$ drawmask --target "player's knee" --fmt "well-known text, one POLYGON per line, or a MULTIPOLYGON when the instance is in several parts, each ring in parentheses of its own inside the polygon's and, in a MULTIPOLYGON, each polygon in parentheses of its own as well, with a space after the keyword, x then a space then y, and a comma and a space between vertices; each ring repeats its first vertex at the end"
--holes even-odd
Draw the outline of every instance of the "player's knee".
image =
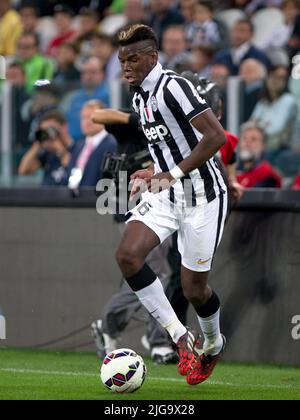
POLYGON ((185 290, 184 291, 184 295, 187 300, 195 307, 200 307, 202 306, 206 303, 207 299, 207 294, 205 289, 191 287, 185 290))
POLYGON ((132 255, 127 250, 123 248, 119 248, 116 253, 116 258, 117 262, 121 269, 124 265, 127 265, 131 263, 132 259, 132 255))
POLYGON ((132 270, 134 273, 140 264, 140 260, 133 248, 128 248, 122 247, 120 248, 119 248, 116 254, 116 259, 122 271, 125 276, 129 276, 132 270))

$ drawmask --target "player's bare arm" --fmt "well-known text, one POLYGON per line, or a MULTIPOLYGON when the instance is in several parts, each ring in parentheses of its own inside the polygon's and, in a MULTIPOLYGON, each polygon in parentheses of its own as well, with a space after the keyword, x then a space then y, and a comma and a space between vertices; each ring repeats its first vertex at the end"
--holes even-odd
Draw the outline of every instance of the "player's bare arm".
POLYGON ((96 110, 92 116, 92 121, 97 124, 111 125, 118 124, 129 124, 130 114, 118 110, 112 109, 102 109, 100 110, 96 110))

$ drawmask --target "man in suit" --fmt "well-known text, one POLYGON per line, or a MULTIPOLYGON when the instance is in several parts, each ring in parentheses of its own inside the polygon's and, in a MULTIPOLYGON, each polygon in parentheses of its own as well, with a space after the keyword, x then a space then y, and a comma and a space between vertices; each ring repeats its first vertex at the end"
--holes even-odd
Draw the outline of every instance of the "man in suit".
POLYGON ((98 109, 103 109, 104 105, 99 101, 95 100, 91 100, 85 104, 81 112, 81 127, 82 131, 85 136, 85 140, 75 143, 72 155, 68 169, 69 177, 69 188, 76 189, 79 187, 94 187, 102 177, 102 169, 103 161, 107 153, 117 153, 117 142, 114 136, 108 133, 105 129, 104 125, 94 124, 92 121, 92 114, 98 109))
POLYGON ((150 15, 148 20, 148 24, 152 27, 157 35, 159 40, 159 43, 161 46, 163 34, 168 27, 174 25, 180 25, 184 24, 184 19, 178 10, 174 6, 174 2, 171 0, 150 0, 150 15))
POLYGON ((243 98, 243 112, 241 118, 243 124, 250 119, 256 105, 261 98, 262 92, 264 85, 265 78, 267 77, 267 70, 265 66, 260 62, 256 60, 252 59, 247 59, 241 64, 239 76, 240 76, 244 83, 243 98))
POLYGON ((227 66, 230 70, 232 76, 238 75, 240 69, 240 65, 247 59, 254 59, 262 63, 267 69, 271 69, 271 63, 265 53, 253 45, 252 41, 254 33, 254 27, 251 21, 247 19, 242 19, 237 22, 232 30, 231 39, 231 48, 223 50, 216 54, 215 63, 227 66))

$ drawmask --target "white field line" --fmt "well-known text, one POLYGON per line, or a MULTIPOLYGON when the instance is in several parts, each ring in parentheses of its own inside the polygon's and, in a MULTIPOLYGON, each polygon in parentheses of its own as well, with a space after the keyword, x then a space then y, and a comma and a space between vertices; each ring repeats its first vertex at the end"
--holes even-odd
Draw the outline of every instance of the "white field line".
MULTIPOLYGON (((81 377, 86 377, 99 378, 99 375, 91 373, 70 372, 58 371, 35 370, 31 369, 2 368, 0 368, 0 372, 6 373, 19 374, 31 374, 49 376, 58 376, 81 377)), ((255 384, 248 384, 250 385, 236 383, 232 383, 220 381, 214 381, 210 380, 205 383, 210 385, 231 387, 240 388, 268 389, 286 390, 288 389, 292 390, 299 389, 300 391, 300 386, 287 385, 255 384)), ((148 381, 153 381, 172 382, 185 384, 186 383, 184 379, 168 378, 160 378, 156 377, 148 376, 148 381)))

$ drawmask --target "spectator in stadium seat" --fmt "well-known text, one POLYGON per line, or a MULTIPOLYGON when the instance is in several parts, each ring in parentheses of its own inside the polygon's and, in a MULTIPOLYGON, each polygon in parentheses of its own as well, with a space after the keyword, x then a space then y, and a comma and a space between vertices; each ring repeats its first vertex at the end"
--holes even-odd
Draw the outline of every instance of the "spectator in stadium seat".
POLYGON ((9 66, 6 73, 6 80, 10 82, 13 86, 21 88, 25 88, 26 79, 26 75, 22 65, 16 62, 12 62, 9 66))
POLYGON ((274 30, 268 39, 264 43, 262 46, 263 49, 267 51, 272 48, 277 49, 286 48, 295 28, 296 20, 300 12, 300 0, 284 0, 282 6, 282 10, 284 17, 284 22, 274 30))
POLYGON ((76 185, 72 182, 73 189, 80 187, 95 187, 100 179, 102 178, 102 164, 107 153, 116 153, 118 148, 117 142, 114 136, 108 133, 103 125, 96 124, 92 122, 92 116, 96 110, 103 109, 103 104, 99 101, 92 100, 86 103, 82 109, 80 118, 81 128, 86 140, 76 143, 72 152, 72 156, 67 171, 69 177, 74 177, 76 181, 76 185))
POLYGON ((67 6, 73 11, 76 16, 82 7, 88 7, 91 3, 91 2, 95 3, 96 2, 99 7, 101 6, 106 7, 112 0, 100 0, 102 1, 94 0, 51 0, 46 1, 42 0, 21 0, 25 3, 29 3, 33 4, 40 9, 40 15, 44 17, 47 16, 53 16, 54 12, 54 8, 58 5, 62 4, 67 6))
POLYGON ((164 68, 172 70, 176 70, 178 66, 190 61, 190 55, 187 51, 187 46, 184 26, 171 26, 167 28, 163 35, 162 42, 162 51, 160 55, 160 62, 164 68))
POLYGON ((220 51, 216 54, 215 63, 226 65, 230 70, 231 75, 238 75, 241 63, 249 58, 255 59, 265 65, 267 69, 271 69, 271 64, 265 53, 252 44, 252 41, 254 33, 254 27, 251 21, 246 19, 242 19, 237 22, 232 29, 231 38, 231 48, 220 51))
POLYGON ((256 12, 264 8, 269 7, 280 7, 282 3, 282 0, 233 0, 232 5, 232 7, 236 8, 240 8, 244 10, 248 15, 252 15, 256 12))
POLYGON ((290 39, 288 43, 288 46, 289 54, 291 58, 298 54, 300 50, 300 14, 299 14, 296 20, 294 30, 290 39))
POLYGON ((21 63, 24 69, 26 76, 26 87, 28 92, 31 92, 35 89, 34 84, 37 80, 42 79, 47 79, 52 80, 54 72, 54 67, 52 63, 41 55, 39 51, 39 39, 37 33, 22 33, 18 41, 16 60, 21 63))
POLYGON ((197 72, 198 77, 201 77, 209 79, 210 74, 211 74, 214 57, 214 50, 212 47, 208 46, 200 46, 198 47, 194 47, 192 51, 191 64, 192 62, 192 69, 196 74, 197 72))
POLYGON ((282 184, 282 180, 281 176, 276 169, 272 167, 270 163, 264 159, 265 147, 265 134, 263 130, 255 124, 250 122, 245 124, 241 129, 238 174, 237 178, 239 183, 245 188, 281 188, 282 184))
POLYGON ((131 25, 129 24, 145 23, 146 21, 146 14, 145 9, 143 4, 144 3, 139 0, 127 0, 125 4, 124 13, 123 13, 126 18, 127 18, 127 23, 125 24, 131 25))
POLYGON ((193 24, 195 16, 195 12, 197 4, 198 4, 198 0, 180 0, 180 11, 185 21, 185 24, 188 30, 190 24, 193 24))
POLYGON ((76 63, 77 53, 76 47, 72 44, 63 44, 58 47, 56 58, 56 68, 53 79, 53 82, 59 84, 67 86, 69 84, 79 84, 80 80, 80 72, 74 63, 76 63))
POLYGON ((256 60, 252 59, 248 59, 241 64, 240 69, 239 75, 245 83, 243 99, 243 110, 242 121, 243 123, 249 120, 254 110, 256 105, 259 101, 261 97, 262 90, 264 85, 264 81, 267 75, 267 70, 264 65, 260 62, 256 60))
POLYGON ((107 83, 104 80, 104 65, 101 59, 97 57, 90 57, 83 65, 81 72, 81 79, 82 89, 78 90, 72 97, 66 114, 68 122, 71 137, 76 141, 81 140, 83 137, 80 124, 80 114, 83 107, 86 102, 93 99, 102 101, 106 107, 109 106, 110 101, 109 96, 109 91, 107 83))
POLYGON ((19 12, 22 24, 23 32, 33 32, 37 33, 37 29, 39 16, 39 10, 35 7, 29 3, 25 3, 19 8, 19 12))
POLYGON ((39 140, 36 138, 33 144, 21 161, 18 172, 20 176, 35 174, 38 170, 43 169, 43 175, 42 186, 62 186, 67 184, 67 174, 66 169, 69 165, 73 148, 73 142, 68 133, 67 123, 63 115, 58 111, 53 110, 47 113, 41 118, 38 130, 52 130, 52 135, 45 134, 39 137, 39 140))
POLYGON ((281 163, 282 155, 293 147, 297 142, 299 148, 299 139, 295 138, 297 127, 298 107, 295 98, 287 91, 287 87, 289 74, 289 70, 284 67, 276 67, 270 73, 266 81, 262 94, 262 98, 257 104, 251 117, 253 121, 265 130, 266 134, 267 157, 269 161, 277 167, 281 168, 281 163))
POLYGON ((211 68, 210 75, 209 79, 216 83, 219 87, 220 86, 223 90, 227 88, 227 83, 230 76, 230 70, 226 65, 222 64, 214 64, 211 68))
POLYGON ((162 37, 163 34, 168 27, 172 25, 180 25, 184 24, 184 19, 180 13, 173 7, 174 5, 173 0, 150 0, 150 15, 148 23, 150 27, 152 27, 156 34, 159 40, 159 44, 161 45, 162 37))
POLYGON ((33 32, 37 34, 39 38, 39 43, 40 49, 42 53, 46 53, 47 48, 55 33, 55 27, 53 23, 51 18, 48 17, 45 21, 41 18, 41 8, 43 7, 41 2, 30 0, 24 0, 19 8, 19 11, 23 27, 23 32, 33 32))
MULTIPOLYGON (((229 68, 225 65, 221 64, 214 64, 211 68, 210 74, 208 78, 210 80, 217 84, 220 88, 222 92, 223 96, 223 100, 226 105, 227 99, 227 86, 228 80, 230 76, 230 72, 229 68)), ((223 114, 221 119, 220 121, 224 128, 226 128, 227 122, 227 107, 225 106, 223 110, 223 114)))
POLYGON ((57 36, 53 38, 48 47, 46 53, 47 55, 55 57, 57 50, 59 46, 65 43, 70 43, 74 41, 76 37, 76 32, 73 26, 73 21, 74 13, 72 9, 68 6, 59 4, 59 5, 55 6, 54 11, 54 18, 56 26, 57 26, 58 34, 57 36))
POLYGON ((193 47, 203 45, 210 45, 218 49, 222 42, 222 38, 220 28, 218 24, 214 18, 214 8, 213 4, 211 0, 198 0, 194 8, 194 15, 193 22, 188 26, 187 31, 187 38, 189 46, 193 47))
POLYGON ((99 32, 99 15, 95 10, 85 7, 80 10, 78 18, 79 24, 79 28, 76 34, 76 46, 81 56, 85 57, 89 57, 92 53, 92 40, 93 36, 99 32))
POLYGON ((91 55, 99 58, 103 61, 104 65, 105 80, 108 82, 119 78, 121 72, 121 68, 120 63, 118 59, 118 52, 116 51, 114 43, 112 37, 101 33, 97 33, 99 34, 94 34, 91 40, 91 55))
POLYGON ((108 13, 107 17, 100 21, 100 30, 101 32, 111 36, 115 36, 119 30, 129 25, 145 23, 147 22, 146 9, 143 1, 139 0, 126 0, 124 3, 124 9, 122 14, 108 13))
POLYGON ((11 0, 1 0, 0 3, 0 55, 5 56, 14 56, 16 49, 17 41, 22 31, 22 25, 21 20, 19 14, 15 10, 11 8, 11 0))

